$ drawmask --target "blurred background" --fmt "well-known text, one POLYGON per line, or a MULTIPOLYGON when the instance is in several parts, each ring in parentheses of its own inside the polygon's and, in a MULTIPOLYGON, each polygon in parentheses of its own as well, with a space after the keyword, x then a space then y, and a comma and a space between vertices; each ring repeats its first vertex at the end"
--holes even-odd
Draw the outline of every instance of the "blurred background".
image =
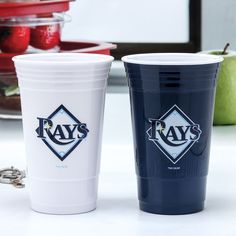
MULTIPOLYGON (((113 64, 108 82, 108 92, 115 93, 127 93, 128 89, 123 64, 120 60, 122 56, 129 54, 159 52, 198 52, 204 50, 222 50, 227 43, 231 44, 228 50, 234 50, 236 46, 236 33, 234 29, 236 24, 236 1, 232 0, 223 1, 219 0, 145 0, 78 0, 74 1, 64 0, 51 1, 29 0, 0 0, 0 37, 0 115, 8 117, 16 117, 21 115, 19 93, 12 57, 24 53, 59 52, 84 52, 110 54, 114 56, 116 60, 113 64), (22 33, 21 39, 19 33, 22 33)), ((233 88, 229 82, 227 88, 233 88)), ((234 74, 233 66, 230 75, 234 74)))
MULTIPOLYGON (((196 52, 208 50, 222 52, 226 44, 230 44, 225 53, 225 57, 231 56, 232 50, 236 49, 236 33, 235 29, 236 21, 236 1, 232 0, 223 1, 219 0, 143 0, 59 0, 55 1, 45 0, 0 0, 0 118, 21 118, 20 97, 15 70, 12 60, 13 56, 26 53, 62 52, 78 52, 110 54, 116 59, 112 66, 108 82, 108 93, 129 93, 123 64, 120 60, 124 55, 140 53, 167 52, 196 52)), ((236 56, 227 59, 222 65, 222 72, 219 77, 216 98, 216 108, 219 112, 219 119, 214 120, 214 124, 236 124, 236 96, 234 91, 236 78, 236 56), (225 113, 228 119, 224 119, 225 113)))
MULTIPOLYGON (((65 24, 62 35, 63 39, 72 40, 72 39, 93 40, 113 42, 119 46, 111 53, 118 59, 125 54, 143 52, 164 52, 168 51, 185 52, 194 52, 202 50, 218 49, 222 49, 228 41, 231 45, 231 49, 236 49, 236 31, 234 30, 236 22, 236 1, 232 0, 223 1, 219 0, 206 0, 202 1, 198 0, 149 0, 145 1, 137 0, 89 0, 81 0, 72 3, 68 13, 73 20, 69 23, 65 24)), ((125 85, 124 72, 120 63, 114 63, 111 73, 109 85, 115 86, 125 85)), ((117 87, 111 91, 121 91, 121 88, 117 87)))

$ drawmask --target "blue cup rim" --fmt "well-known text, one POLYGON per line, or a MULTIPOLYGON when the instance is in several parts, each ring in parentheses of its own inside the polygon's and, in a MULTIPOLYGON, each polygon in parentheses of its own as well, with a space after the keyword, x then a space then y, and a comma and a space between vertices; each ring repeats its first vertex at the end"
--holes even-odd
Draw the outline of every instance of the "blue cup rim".
POLYGON ((225 59, 221 56, 205 54, 189 53, 147 53, 145 54, 134 54, 125 56, 121 58, 122 61, 126 63, 136 64, 143 65, 153 65, 170 66, 199 65, 203 65, 214 64, 222 62, 225 59))

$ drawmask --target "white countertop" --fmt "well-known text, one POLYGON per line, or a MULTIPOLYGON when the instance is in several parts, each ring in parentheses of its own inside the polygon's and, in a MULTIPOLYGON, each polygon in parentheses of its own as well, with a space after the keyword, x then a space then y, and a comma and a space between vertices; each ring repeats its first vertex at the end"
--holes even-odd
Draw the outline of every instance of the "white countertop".
MULTIPOLYGON (((8 185, 0 185, 0 236, 45 236, 94 235, 98 236, 135 235, 147 236, 152 235, 179 236, 211 235, 228 236, 236 236, 236 126, 214 127, 213 132, 210 168, 208 183, 206 209, 202 212, 196 214, 177 216, 169 216, 157 215, 141 212, 138 207, 132 140, 131 123, 128 94, 107 94, 105 114, 102 156, 98 201, 98 208, 94 211, 86 214, 63 216, 47 215, 34 212, 30 209, 27 189, 17 189, 8 185)), ((0 120, 0 168, 13 165, 19 168, 25 168, 23 136, 20 121, 12 121, 0 120)))

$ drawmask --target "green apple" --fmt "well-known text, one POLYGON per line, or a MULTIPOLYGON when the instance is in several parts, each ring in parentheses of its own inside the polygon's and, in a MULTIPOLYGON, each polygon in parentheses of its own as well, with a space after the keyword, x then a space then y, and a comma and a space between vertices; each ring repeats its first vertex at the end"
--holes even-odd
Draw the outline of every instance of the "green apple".
POLYGON ((210 54, 223 56, 224 60, 221 64, 221 66, 217 83, 215 102, 214 119, 214 125, 231 125, 236 124, 236 51, 227 51, 222 55, 222 50, 214 50, 210 51, 200 52, 210 54))

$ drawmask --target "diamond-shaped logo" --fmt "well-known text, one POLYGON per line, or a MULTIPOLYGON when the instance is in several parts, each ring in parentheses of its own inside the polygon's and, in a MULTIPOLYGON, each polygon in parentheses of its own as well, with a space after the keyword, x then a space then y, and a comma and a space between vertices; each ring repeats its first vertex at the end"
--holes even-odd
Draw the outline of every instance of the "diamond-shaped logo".
POLYGON ((37 137, 41 139, 54 154, 62 161, 78 146, 87 135, 89 131, 86 124, 79 121, 64 105, 60 105, 53 113, 46 118, 37 117, 39 126, 36 130, 37 137))
POLYGON ((149 140, 153 142, 168 159, 175 165, 188 151, 199 139, 202 132, 199 125, 193 122, 177 105, 175 105, 167 111, 163 116, 158 119, 152 118, 149 119, 150 124, 150 128, 146 131, 149 140))

